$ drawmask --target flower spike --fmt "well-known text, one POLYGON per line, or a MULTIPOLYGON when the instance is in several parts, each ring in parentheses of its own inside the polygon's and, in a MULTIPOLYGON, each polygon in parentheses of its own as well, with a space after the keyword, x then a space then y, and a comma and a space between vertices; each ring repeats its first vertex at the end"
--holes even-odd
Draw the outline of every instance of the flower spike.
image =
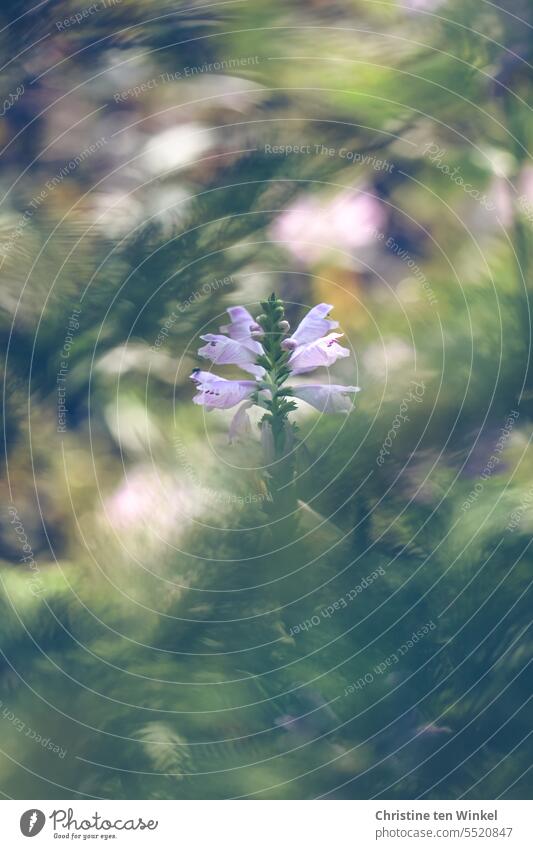
POLYGON ((351 351, 338 343, 343 333, 332 332, 338 327, 338 322, 327 318, 333 306, 325 303, 318 304, 309 311, 291 336, 282 301, 273 294, 261 304, 262 312, 255 320, 244 306, 228 308, 230 324, 222 326, 220 334, 206 334, 201 337, 206 344, 199 349, 198 354, 218 365, 235 365, 253 375, 256 380, 228 380, 211 373, 196 369, 191 376, 198 389, 193 401, 209 410, 230 408, 241 404, 230 425, 230 442, 250 431, 248 409, 255 404, 264 411, 261 423, 262 442, 269 463, 282 458, 293 448, 294 426, 289 423, 289 415, 296 407, 296 399, 306 402, 322 413, 349 413, 353 408, 354 397, 360 387, 325 383, 321 384, 286 385, 287 381, 294 376, 306 374, 320 367, 329 367, 339 359, 349 357, 351 351))

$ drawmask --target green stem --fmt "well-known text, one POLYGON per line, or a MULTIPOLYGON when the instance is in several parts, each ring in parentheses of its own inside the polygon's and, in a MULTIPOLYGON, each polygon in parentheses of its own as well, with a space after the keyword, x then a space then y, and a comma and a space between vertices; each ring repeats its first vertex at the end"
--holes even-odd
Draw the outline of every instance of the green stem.
POLYGON ((261 384, 261 389, 268 390, 269 398, 262 397, 259 389, 256 400, 266 411, 260 426, 271 428, 273 448, 273 456, 265 459, 269 469, 268 474, 272 483, 278 512, 287 513, 295 508, 295 500, 293 483, 294 473, 294 464, 290 456, 291 438, 294 429, 288 418, 289 413, 297 407, 291 397, 291 390, 284 385, 290 374, 288 363, 291 354, 281 346, 289 327, 285 319, 283 302, 273 294, 261 304, 263 312, 256 320, 263 330, 262 344, 265 353, 257 358, 257 364, 263 366, 266 372, 261 384))

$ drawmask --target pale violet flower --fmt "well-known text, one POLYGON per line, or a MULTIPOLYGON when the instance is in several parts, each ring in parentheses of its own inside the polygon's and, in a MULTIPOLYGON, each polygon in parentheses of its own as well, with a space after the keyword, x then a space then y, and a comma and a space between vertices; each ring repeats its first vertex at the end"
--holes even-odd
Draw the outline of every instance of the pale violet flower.
POLYGON ((265 373, 265 369, 255 364, 258 357, 264 352, 260 343, 251 339, 239 341, 220 334, 206 334, 200 338, 208 343, 197 351, 199 356, 210 360, 217 365, 237 365, 244 370, 258 377, 265 373))
POLYGON ((353 408, 353 395, 360 391, 359 387, 329 384, 308 384, 297 387, 293 389, 293 396, 299 398, 324 413, 349 413, 353 408))
POLYGON ((240 341, 250 340, 253 334, 262 332, 260 326, 246 309, 241 305, 236 307, 231 307, 227 310, 231 323, 220 327, 220 332, 228 334, 233 339, 240 341))
POLYGON ((240 306, 227 309, 231 324, 220 326, 220 334, 206 334, 199 337, 208 343, 197 351, 199 356, 210 360, 217 365, 236 365, 257 377, 263 376, 265 372, 264 368, 256 364, 257 357, 265 353, 261 344, 252 335, 260 335, 261 328, 246 309, 240 306))
POLYGON ((195 370, 190 377, 197 385, 198 394, 194 396, 193 403, 205 406, 208 410, 217 408, 222 409, 227 409, 232 407, 244 400, 249 398, 258 387, 257 382, 252 380, 227 380, 211 373, 199 370, 195 370))
POLYGON ((239 438, 251 433, 252 430, 250 420, 247 413, 248 409, 253 406, 253 401, 248 400, 241 404, 239 408, 233 417, 229 427, 228 438, 230 443, 232 443, 239 438))
POLYGON ((198 354, 218 365, 235 365, 254 375, 255 380, 230 380, 196 368, 191 377, 198 387, 193 402, 208 409, 228 409, 241 404, 230 426, 230 441, 249 431, 250 427, 247 411, 254 404, 265 411, 262 422, 263 443, 269 439, 273 444, 268 454, 278 454, 292 443, 293 431, 288 421, 288 413, 296 408, 294 399, 298 398, 324 413, 349 413, 353 408, 354 395, 360 390, 357 386, 332 384, 286 385, 286 381, 295 376, 333 365, 338 359, 348 357, 351 352, 337 341, 344 334, 333 332, 339 323, 328 318, 332 306, 323 302, 312 308, 300 323, 292 335, 287 335, 291 329, 284 317, 283 303, 273 295, 261 305, 266 312, 256 319, 243 307, 228 308, 231 323, 220 328, 221 334, 206 334, 201 337, 207 344, 199 349, 198 354))
POLYGON ((288 364, 291 370, 292 374, 302 374, 307 373, 321 366, 329 367, 335 363, 337 359, 348 357, 350 353, 349 349, 343 347, 336 341, 344 334, 332 333, 327 336, 305 345, 297 347, 290 356, 288 364))
POLYGON ((298 326, 296 330, 289 338, 280 344, 286 350, 294 350, 297 346, 307 344, 315 341, 329 332, 338 328, 339 322, 327 318, 328 314, 334 308, 331 304, 321 303, 311 309, 298 326))
POLYGON ((336 340, 344 334, 327 332, 338 327, 338 322, 331 320, 326 317, 333 307, 329 304, 321 303, 310 310, 298 326, 295 332, 281 343, 281 347, 286 351, 291 352, 288 363, 292 374, 303 374, 322 366, 328 367, 335 363, 338 358, 348 357, 350 352, 347 348, 343 348, 336 340))

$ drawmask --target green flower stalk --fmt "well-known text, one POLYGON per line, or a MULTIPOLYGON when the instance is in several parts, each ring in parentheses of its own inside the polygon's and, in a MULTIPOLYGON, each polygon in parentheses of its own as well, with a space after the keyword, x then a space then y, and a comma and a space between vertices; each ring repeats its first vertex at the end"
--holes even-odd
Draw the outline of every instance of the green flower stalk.
POLYGON ((260 382, 261 388, 254 393, 253 401, 268 410, 260 421, 263 430, 271 429, 274 460, 280 460, 295 441, 291 438, 297 426, 289 423, 288 418, 289 413, 297 408, 296 403, 291 399, 292 389, 283 387, 291 372, 289 361, 291 354, 282 344, 290 327, 286 320, 283 302, 273 294, 265 301, 260 303, 264 312, 256 319, 263 332, 262 345, 265 352, 256 359, 256 364, 264 368, 266 372, 260 382))

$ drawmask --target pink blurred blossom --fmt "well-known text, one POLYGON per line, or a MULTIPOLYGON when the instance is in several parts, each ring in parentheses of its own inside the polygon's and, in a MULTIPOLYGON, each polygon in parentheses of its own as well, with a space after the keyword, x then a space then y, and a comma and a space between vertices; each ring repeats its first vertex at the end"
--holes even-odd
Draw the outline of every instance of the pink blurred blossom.
POLYGON ((519 179, 519 192, 531 203, 533 203, 533 166, 527 164, 521 171, 519 179))
POLYGON ((375 236, 375 232, 383 228, 385 221, 385 215, 379 200, 373 195, 361 190, 348 190, 338 195, 332 200, 325 202, 314 196, 303 196, 277 218, 273 225, 272 233, 274 240, 287 243, 288 250, 299 260, 307 264, 314 264, 332 252, 339 251, 349 253, 370 243, 375 236))
POLYGON ((403 8, 410 12, 421 10, 426 11, 431 11, 443 4, 444 0, 401 0, 401 4, 403 8))
POLYGON ((192 484, 181 485, 175 480, 166 475, 161 476, 152 468, 141 466, 129 471, 111 495, 107 497, 104 503, 105 516, 118 532, 140 532, 148 527, 155 535, 178 532, 191 517, 191 512, 197 499, 191 498, 192 484))
POLYGON ((504 228, 509 228, 513 221, 513 199, 508 182, 505 178, 498 176, 493 178, 489 189, 488 196, 489 200, 492 204, 497 217, 504 228))

